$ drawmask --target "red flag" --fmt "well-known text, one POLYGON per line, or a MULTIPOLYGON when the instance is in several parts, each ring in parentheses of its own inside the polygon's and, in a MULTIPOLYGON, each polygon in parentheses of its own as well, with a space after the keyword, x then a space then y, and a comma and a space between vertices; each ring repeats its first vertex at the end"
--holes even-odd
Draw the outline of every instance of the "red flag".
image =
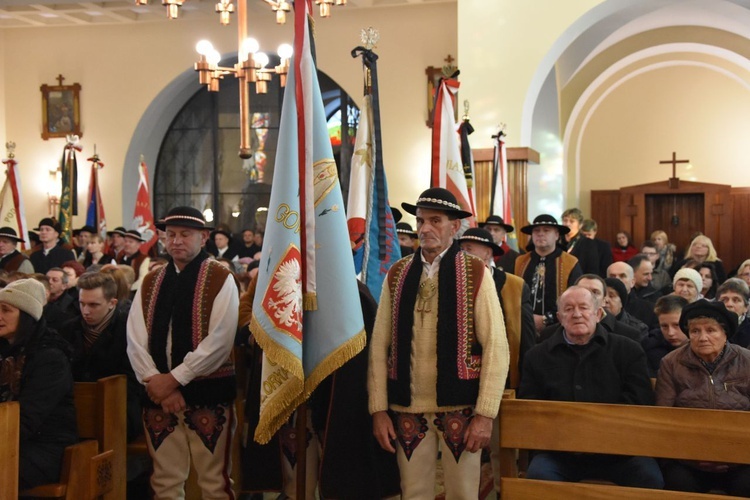
POLYGON ((142 244, 140 250, 143 254, 148 254, 149 250, 157 241, 157 232, 154 223, 154 219, 151 205, 147 166, 142 157, 139 166, 139 181, 133 220, 131 228, 140 232, 143 239, 146 240, 142 244))
POLYGON ((435 104, 432 137, 432 158, 431 187, 443 187, 453 193, 462 209, 472 213, 472 217, 462 220, 462 230, 471 227, 476 227, 476 212, 465 177, 459 142, 459 137, 454 116, 453 100, 459 86, 458 81, 451 79, 443 79, 440 84, 435 104))

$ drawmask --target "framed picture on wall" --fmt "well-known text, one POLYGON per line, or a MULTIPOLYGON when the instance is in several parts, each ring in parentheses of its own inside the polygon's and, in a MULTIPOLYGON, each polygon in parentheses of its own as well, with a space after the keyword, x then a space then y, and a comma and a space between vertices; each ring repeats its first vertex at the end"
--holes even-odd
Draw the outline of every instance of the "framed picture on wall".
POLYGON ((64 78, 60 74, 57 79, 59 84, 54 86, 44 85, 40 87, 42 95, 42 138, 46 140, 53 138, 64 138, 71 133, 82 137, 80 118, 80 84, 76 83, 72 85, 62 85, 64 78))

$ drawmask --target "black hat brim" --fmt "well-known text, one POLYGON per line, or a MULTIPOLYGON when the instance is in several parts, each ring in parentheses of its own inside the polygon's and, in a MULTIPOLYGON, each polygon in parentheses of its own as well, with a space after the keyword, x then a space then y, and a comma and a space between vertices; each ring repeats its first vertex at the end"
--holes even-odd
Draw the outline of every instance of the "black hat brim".
POLYGON ((215 228, 212 226, 205 225, 201 225, 196 222, 191 221, 187 219, 183 221, 171 221, 167 222, 163 220, 161 220, 155 223, 155 227, 160 230, 165 231, 167 226, 171 226, 182 227, 193 229, 213 231, 215 228))
POLYGON ((434 210, 445 212, 456 216, 457 218, 462 219, 474 216, 471 212, 456 209, 435 203, 425 202, 419 203, 415 205, 403 202, 401 205, 404 210, 408 213, 415 216, 418 208, 434 210))
POLYGON ((485 229, 490 226, 498 226, 503 227, 505 231, 509 233, 514 231, 514 227, 508 224, 501 224, 493 222, 489 222, 489 223, 486 222, 481 224, 480 225, 481 228, 485 229))
POLYGON ((539 222, 541 223, 532 224, 525 226, 521 228, 521 232, 528 235, 532 235, 534 227, 541 227, 546 226, 554 228, 558 230, 561 235, 565 235, 569 233, 571 229, 566 226, 558 224, 554 224, 549 222, 539 222))

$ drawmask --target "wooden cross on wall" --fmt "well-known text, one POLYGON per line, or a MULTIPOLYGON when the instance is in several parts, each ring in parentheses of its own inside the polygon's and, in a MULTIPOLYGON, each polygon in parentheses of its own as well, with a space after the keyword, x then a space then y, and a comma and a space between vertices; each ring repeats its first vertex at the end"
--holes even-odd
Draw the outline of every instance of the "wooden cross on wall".
POLYGON ((669 180, 669 189, 679 189, 679 178, 676 177, 676 167, 678 163, 683 164, 689 163, 689 160, 676 160, 676 152, 673 152, 671 160, 666 160, 658 162, 661 164, 672 164, 672 176, 669 180))

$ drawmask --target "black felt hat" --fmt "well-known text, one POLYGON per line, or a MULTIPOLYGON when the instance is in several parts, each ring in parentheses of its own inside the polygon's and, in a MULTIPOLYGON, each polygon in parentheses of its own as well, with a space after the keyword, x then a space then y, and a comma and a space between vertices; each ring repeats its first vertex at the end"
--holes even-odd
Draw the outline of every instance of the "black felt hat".
POLYGON ((122 236, 126 238, 130 238, 136 240, 140 242, 144 242, 147 241, 143 239, 141 234, 139 231, 135 230, 128 230, 123 233, 122 236))
POLYGON ((400 234, 404 234, 408 235, 412 237, 417 237, 417 233, 413 230, 410 224, 405 222, 400 222, 396 224, 396 232, 400 234))
POLYGON ((709 301, 705 299, 701 299, 685 306, 682 310, 679 323, 681 329, 689 338, 688 322, 692 319, 704 317, 716 320, 724 329, 727 338, 732 338, 738 327, 738 318, 737 314, 727 309, 723 302, 717 301, 709 301))
POLYGON ((228 238, 229 242, 231 243, 233 239, 232 233, 223 228, 216 228, 218 229, 213 230, 210 235, 211 239, 213 240, 216 234, 221 234, 228 238))
POLYGON ((114 235, 124 236, 126 232, 125 228, 121 226, 117 226, 119 227, 116 227, 112 230, 107 231, 107 236, 114 235))
POLYGON ((0 238, 6 238, 12 240, 16 242, 24 242, 23 238, 18 237, 17 233, 14 228, 8 227, 2 227, 0 230, 0 238))
POLYGON ((481 226, 482 228, 486 228, 487 226, 494 225, 500 226, 504 228, 506 232, 513 232, 514 228, 513 226, 504 222, 503 218, 497 215, 490 215, 487 219, 481 226))
POLYGON ((89 225, 85 225, 79 229, 78 230, 79 234, 81 232, 87 232, 93 234, 97 234, 97 231, 93 226, 89 225))
POLYGON ((458 239, 459 243, 464 242, 474 242, 482 244, 491 248, 494 256, 500 256, 504 254, 504 250, 499 245, 495 244, 491 235, 487 230, 480 228, 469 228, 464 232, 462 236, 458 239))
POLYGON ((558 229, 558 230, 562 236, 570 232, 570 229, 564 225, 558 224, 556 219, 552 215, 546 214, 540 214, 534 220, 532 224, 522 227, 521 231, 525 234, 531 235, 535 227, 546 226, 552 227, 558 229))
POLYGON ((39 231, 42 226, 47 226, 53 228, 57 233, 61 233, 62 231, 60 223, 56 221, 52 218, 43 218, 39 223, 37 228, 34 228, 35 231, 39 231))
POLYGON ((164 218, 158 221, 155 225, 159 230, 166 230, 166 226, 175 226, 191 228, 203 230, 213 230, 213 227, 207 225, 202 213, 198 210, 192 207, 184 206, 173 207, 164 218))
POLYGON ((399 209, 395 207, 391 206, 389 208, 391 209, 392 215, 395 223, 398 223, 403 217, 403 215, 399 209))
POLYGON ((401 203, 401 207, 409 214, 416 215, 417 208, 422 208, 442 211, 456 216, 460 219, 466 218, 472 216, 472 213, 461 209, 454 195, 446 189, 437 187, 433 187, 423 192, 419 197, 416 204, 401 203))

